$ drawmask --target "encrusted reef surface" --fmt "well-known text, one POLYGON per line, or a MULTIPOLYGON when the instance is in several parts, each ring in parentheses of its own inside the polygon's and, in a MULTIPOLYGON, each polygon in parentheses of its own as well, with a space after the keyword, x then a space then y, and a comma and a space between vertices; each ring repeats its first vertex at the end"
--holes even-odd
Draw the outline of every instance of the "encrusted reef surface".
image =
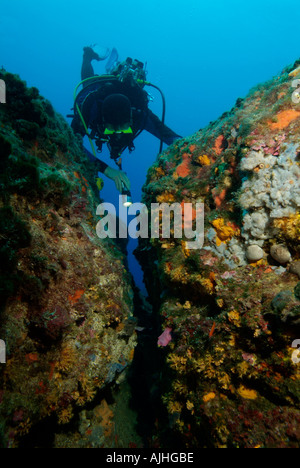
POLYGON ((188 251, 185 239, 166 239, 142 240, 137 254, 143 265, 151 301, 160 314, 163 333, 159 341, 165 356, 165 367, 163 375, 163 401, 168 414, 168 429, 161 427, 161 435, 168 432, 186 447, 299 447, 300 436, 299 379, 299 357, 295 340, 300 339, 300 166, 300 99, 294 86, 300 83, 300 60, 269 82, 256 88, 244 99, 239 99, 234 108, 208 127, 168 148, 149 171, 144 191, 144 201, 149 207, 151 203, 205 203, 205 236, 203 248, 188 251))
POLYGON ((31 445, 94 447, 115 446, 117 438, 114 419, 114 407, 104 392, 120 377, 133 358, 136 338, 131 278, 127 273, 125 256, 121 249, 111 241, 101 241, 97 238, 95 213, 99 198, 95 180, 95 169, 85 156, 81 142, 77 140, 63 118, 55 112, 50 103, 40 96, 37 89, 27 87, 17 76, 1 71, 0 78, 5 80, 7 91, 7 104, 0 105, 0 293, 1 301, 0 324, 0 338, 6 342, 7 364, 0 364, 0 435, 2 447, 14 447, 31 445))

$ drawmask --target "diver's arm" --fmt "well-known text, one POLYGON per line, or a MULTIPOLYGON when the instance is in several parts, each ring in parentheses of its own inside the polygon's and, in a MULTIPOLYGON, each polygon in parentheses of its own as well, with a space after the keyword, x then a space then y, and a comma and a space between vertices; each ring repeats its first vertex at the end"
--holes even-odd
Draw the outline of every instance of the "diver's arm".
POLYGON ((99 172, 103 173, 105 176, 114 181, 115 184, 117 189, 120 193, 123 191, 123 187, 126 187, 129 191, 131 187, 131 186, 130 182, 127 176, 123 171, 114 169, 112 168, 102 161, 98 160, 97 164, 97 168, 99 172))
POLYGON ((145 129, 150 133, 159 139, 162 139, 165 144, 170 145, 178 139, 183 138, 176 133, 165 125, 162 122, 151 110, 148 110, 148 114, 146 122, 145 129))
POLYGON ((106 163, 97 158, 88 150, 84 147, 84 151, 88 157, 89 160, 96 164, 96 165, 98 172, 100 172, 104 174, 105 170, 109 167, 106 163))
MULTIPOLYGON (((109 50, 107 49, 105 55, 101 56, 96 52, 94 51, 92 46, 88 47, 84 47, 83 61, 82 64, 81 73, 81 77, 82 81, 95 76, 94 70, 91 62, 94 60, 98 61, 102 61, 106 59, 109 55, 109 50)), ((84 88, 84 83, 83 86, 84 88)))
POLYGON ((86 133, 81 121, 78 115, 75 115, 71 123, 71 127, 73 130, 75 134, 79 134, 83 137, 84 137, 86 133))
POLYGON ((81 79, 82 81, 95 76, 93 67, 91 61, 95 60, 99 61, 100 59, 95 53, 92 49, 91 47, 85 47, 84 50, 82 66, 81 71, 81 79))
POLYGON ((97 170, 107 177, 115 182, 116 187, 119 192, 122 192, 124 185, 129 191, 131 185, 129 180, 126 174, 123 172, 119 170, 114 169, 110 167, 104 162, 94 157, 92 153, 90 153, 85 147, 84 150, 91 161, 92 160, 96 165, 97 170))
POLYGON ((90 60, 84 57, 83 60, 81 71, 81 80, 83 81, 87 79, 95 76, 93 67, 90 60))
POLYGON ((100 172, 104 174, 105 174, 105 172, 109 166, 104 162, 100 160, 97 160, 96 164, 98 172, 100 172))

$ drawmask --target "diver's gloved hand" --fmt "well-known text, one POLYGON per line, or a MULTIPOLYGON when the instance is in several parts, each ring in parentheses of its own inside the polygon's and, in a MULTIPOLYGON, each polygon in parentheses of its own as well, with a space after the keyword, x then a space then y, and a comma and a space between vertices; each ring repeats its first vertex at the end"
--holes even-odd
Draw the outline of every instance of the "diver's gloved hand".
POLYGON ((90 61, 95 60, 100 61, 100 57, 99 56, 92 48, 93 47, 84 47, 84 57, 85 59, 90 61))
POLYGON ((105 52, 104 50, 102 55, 98 54, 95 49, 95 45, 91 45, 91 46, 84 47, 84 57, 85 59, 90 61, 95 60, 100 61, 104 60, 109 56, 110 50, 108 49, 107 48, 105 52))
POLYGON ((123 185, 124 186, 130 191, 131 185, 129 180, 127 176, 124 172, 107 167, 104 172, 105 175, 109 178, 115 182, 117 190, 121 193, 123 189, 123 185))

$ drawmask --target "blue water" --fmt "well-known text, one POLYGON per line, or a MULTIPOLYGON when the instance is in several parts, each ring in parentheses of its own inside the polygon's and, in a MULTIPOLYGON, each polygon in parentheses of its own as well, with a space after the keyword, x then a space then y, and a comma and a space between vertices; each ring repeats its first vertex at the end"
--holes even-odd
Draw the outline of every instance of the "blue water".
MULTIPOLYGON (((9 71, 18 74, 31 86, 36 86, 44 96, 50 100, 58 112, 66 116, 72 106, 73 90, 79 81, 83 46, 97 43, 102 47, 117 47, 121 60, 129 56, 148 63, 148 80, 157 85, 163 90, 167 101, 167 112, 166 123, 178 133, 187 137, 232 108, 238 97, 244 97, 252 87, 273 77, 287 65, 299 58, 299 0, 254 0, 247 2, 236 0, 205 2, 198 0, 152 0, 146 3, 139 0, 91 0, 87 2, 79 1, 43 0, 2 0, 0 7, 0 40, 1 46, 0 65, 9 71)), ((136 151, 124 158, 124 169, 132 180, 134 201, 139 201, 147 170, 155 160, 159 149, 159 141, 144 132, 136 141, 136 151)), ((117 195, 113 182, 107 180, 102 195, 106 200, 116 203, 117 195)), ((130 265, 139 286, 143 288, 141 271, 130 254, 130 265)), ((161 116, 161 98, 155 90, 150 92, 155 98, 150 108, 161 116)), ((105 62, 95 64, 95 73, 100 74, 105 72, 105 62)), ((110 163, 106 152, 102 158, 110 163)), ((130 252, 136 245, 130 241, 130 252)))

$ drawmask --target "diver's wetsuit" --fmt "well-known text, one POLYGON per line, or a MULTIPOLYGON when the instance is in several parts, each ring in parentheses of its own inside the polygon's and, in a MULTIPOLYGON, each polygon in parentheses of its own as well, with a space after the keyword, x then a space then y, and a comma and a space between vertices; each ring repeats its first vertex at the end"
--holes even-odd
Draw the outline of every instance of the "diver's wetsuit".
MULTIPOLYGON (((116 77, 108 76, 98 77, 94 75, 94 71, 91 64, 91 60, 84 57, 82 68, 82 80, 95 76, 95 82, 88 82, 78 96, 77 101, 87 127, 91 129, 91 137, 95 140, 98 147, 101 150, 104 134, 105 126, 103 122, 102 107, 104 100, 109 96, 115 94, 123 94, 130 100, 132 112, 132 134, 119 134, 111 137, 109 142, 111 155, 112 159, 117 159, 126 148, 133 149, 133 141, 144 129, 168 145, 181 137, 161 122, 161 121, 148 107, 148 94, 137 84, 132 85, 132 82, 122 82, 116 77)), ((75 108, 75 116, 71 125, 75 133, 79 133, 83 136, 87 133, 75 108)), ((97 159, 99 172, 103 172, 108 166, 97 159)))

